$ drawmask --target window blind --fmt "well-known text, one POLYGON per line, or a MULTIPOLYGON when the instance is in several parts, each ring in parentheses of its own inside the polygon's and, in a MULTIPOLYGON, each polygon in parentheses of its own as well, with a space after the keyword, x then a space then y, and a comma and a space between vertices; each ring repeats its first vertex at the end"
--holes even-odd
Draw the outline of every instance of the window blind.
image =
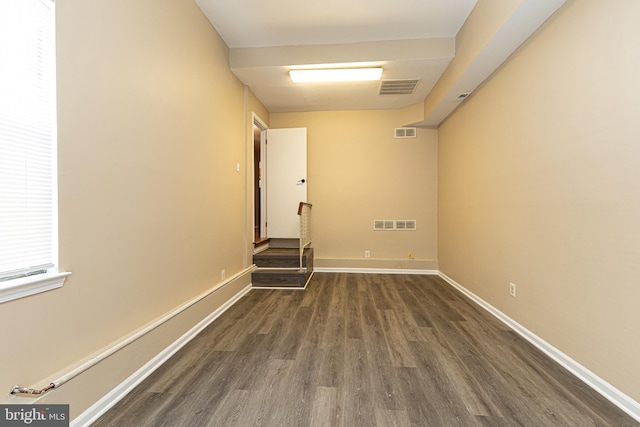
POLYGON ((56 201, 54 193, 56 188, 55 165, 55 57, 54 6, 52 0, 0 0, 0 281, 36 274, 54 267, 56 226, 54 222, 56 201))

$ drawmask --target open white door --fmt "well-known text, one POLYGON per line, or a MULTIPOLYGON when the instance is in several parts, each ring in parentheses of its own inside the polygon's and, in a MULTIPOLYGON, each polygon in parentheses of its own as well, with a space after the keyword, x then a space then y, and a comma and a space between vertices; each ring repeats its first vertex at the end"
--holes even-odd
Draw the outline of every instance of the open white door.
POLYGON ((297 213, 299 202, 307 202, 307 181, 306 128, 293 128, 289 129, 268 129, 266 141, 266 183, 267 237, 272 238, 299 239, 299 221, 297 213))

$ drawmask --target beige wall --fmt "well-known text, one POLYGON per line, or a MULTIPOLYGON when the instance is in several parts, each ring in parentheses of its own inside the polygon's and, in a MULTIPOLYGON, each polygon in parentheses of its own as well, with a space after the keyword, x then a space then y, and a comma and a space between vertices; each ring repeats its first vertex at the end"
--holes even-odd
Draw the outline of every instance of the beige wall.
POLYGON ((637 401, 640 397, 640 371, 637 366, 640 355, 638 263, 640 256, 640 177, 638 136, 640 132, 640 52, 638 48, 640 5, 637 1, 570 0, 497 72, 439 128, 438 255, 440 270, 637 401), (517 299, 509 297, 509 281, 517 284, 517 299))
POLYGON ((468 67, 472 63, 522 2, 522 0, 479 0, 456 37, 456 49, 455 56, 432 90, 424 101, 424 113, 425 117, 435 109, 441 101, 452 88, 468 67))
MULTIPOLYGON (((175 0, 115 0, 109 1, 57 0, 60 269, 73 272, 63 288, 3 304, 0 316, 4 344, 0 353, 0 389, 7 391, 16 383, 25 386, 46 383, 90 355, 221 282, 221 270, 225 268, 227 278, 242 271, 247 262, 245 255, 245 96, 243 86, 228 69, 228 49, 193 1, 175 0)), ((71 383, 52 393, 49 401, 69 402, 74 416, 119 382, 201 318, 186 314, 118 368, 94 378, 97 388, 68 393, 75 388, 71 383)), ((205 301, 207 314, 247 284, 248 280, 205 301)))
POLYGON ((313 204, 313 242, 317 267, 352 267, 436 269, 436 214, 437 142, 435 130, 419 129, 417 139, 394 139, 394 128, 401 126, 401 111, 354 111, 291 113, 271 113, 271 128, 306 127, 308 136, 308 201, 313 204), (417 219, 418 231, 410 232, 373 231, 373 219, 417 219), (363 259, 365 249, 371 251, 371 259, 363 259), (408 260, 408 251, 413 251, 414 260, 408 260))

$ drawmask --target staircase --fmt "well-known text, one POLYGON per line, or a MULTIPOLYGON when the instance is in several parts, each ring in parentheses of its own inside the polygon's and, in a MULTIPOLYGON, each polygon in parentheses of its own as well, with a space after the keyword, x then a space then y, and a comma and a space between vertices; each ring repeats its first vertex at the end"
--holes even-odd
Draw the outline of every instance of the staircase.
POLYGON ((313 272, 313 248, 308 247, 304 249, 302 257, 302 271, 300 268, 300 252, 298 248, 269 248, 263 251, 253 255, 253 262, 259 268, 252 273, 252 286, 263 288, 267 287, 276 288, 305 288, 306 284, 310 278, 313 272))

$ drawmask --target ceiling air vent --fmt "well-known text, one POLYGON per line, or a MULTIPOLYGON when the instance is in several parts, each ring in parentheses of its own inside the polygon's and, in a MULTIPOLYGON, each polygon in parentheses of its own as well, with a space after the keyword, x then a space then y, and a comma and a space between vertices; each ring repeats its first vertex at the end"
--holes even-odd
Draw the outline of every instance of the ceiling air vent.
POLYGON ((470 94, 470 92, 463 92, 465 93, 460 93, 455 100, 457 101, 461 101, 467 98, 470 94))
POLYGON ((379 95, 408 95, 413 93, 416 87, 419 82, 419 79, 405 79, 403 80, 382 80, 380 86, 379 95))
POLYGON ((417 133, 417 129, 414 127, 404 127, 402 128, 395 128, 395 138, 416 138, 417 133))

